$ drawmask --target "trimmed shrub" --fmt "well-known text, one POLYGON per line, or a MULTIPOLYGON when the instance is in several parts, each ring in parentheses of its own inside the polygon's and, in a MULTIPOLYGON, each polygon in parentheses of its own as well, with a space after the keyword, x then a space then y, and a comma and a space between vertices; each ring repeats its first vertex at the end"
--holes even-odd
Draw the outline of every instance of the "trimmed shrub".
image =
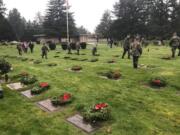
POLYGON ((80 43, 81 49, 86 49, 87 45, 87 43, 86 42, 82 42, 80 43))
POLYGON ((4 59, 0 59, 0 72, 1 74, 5 74, 11 71, 11 64, 4 59))
POLYGON ((51 42, 50 41, 49 46, 50 50, 56 50, 56 44, 51 42))
POLYGON ((68 43, 67 42, 63 42, 62 41, 61 46, 63 50, 67 50, 68 46, 68 43))

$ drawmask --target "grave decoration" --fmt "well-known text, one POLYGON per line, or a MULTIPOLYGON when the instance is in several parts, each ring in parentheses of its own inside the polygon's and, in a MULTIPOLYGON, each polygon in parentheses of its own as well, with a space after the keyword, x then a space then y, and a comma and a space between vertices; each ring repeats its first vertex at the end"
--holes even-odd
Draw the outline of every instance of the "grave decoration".
POLYGON ((92 59, 91 58, 90 62, 97 62, 99 60, 96 58, 92 59))
POLYGON ((55 106, 62 106, 68 104, 72 102, 72 95, 69 93, 63 93, 62 95, 55 97, 54 96, 51 100, 51 103, 55 106))
POLYGON ((65 56, 64 59, 71 59, 71 57, 67 56, 65 56))
POLYGON ((21 61, 28 61, 28 58, 21 58, 21 61))
POLYGON ((171 60, 173 58, 170 56, 164 56, 160 59, 167 60, 171 60))
POLYGON ((55 63, 51 63, 47 64, 49 67, 57 66, 57 64, 55 63))
POLYGON ((150 86, 155 87, 159 87, 157 88, 164 87, 168 84, 167 83, 166 80, 162 77, 153 77, 152 80, 151 78, 149 82, 150 86))
POLYGON ((122 75, 121 74, 119 70, 111 70, 107 72, 102 72, 98 73, 99 75, 107 77, 109 79, 117 80, 121 78, 122 75))
POLYGON ((31 91, 32 96, 33 95, 36 95, 41 93, 49 89, 50 85, 46 82, 42 82, 38 84, 35 84, 37 85, 33 87, 31 91))
POLYGON ((80 66, 76 66, 78 65, 74 66, 70 69, 73 71, 78 71, 82 70, 82 67, 80 66))
POLYGON ((84 108, 83 112, 82 113, 82 114, 84 121, 89 122, 93 124, 94 124, 98 123, 102 121, 106 121, 110 119, 111 115, 111 111, 109 105, 106 103, 98 103, 100 104, 96 104, 90 107, 84 108))
POLYGON ((27 85, 34 84, 36 81, 37 83, 37 78, 34 76, 30 76, 28 73, 24 72, 20 74, 22 75, 21 76, 20 80, 21 84, 27 85))
POLYGON ((43 62, 40 60, 36 60, 32 63, 37 64, 39 64, 43 62))
POLYGON ((113 58, 112 60, 108 60, 107 63, 111 63, 109 64, 114 63, 116 62, 113 58))

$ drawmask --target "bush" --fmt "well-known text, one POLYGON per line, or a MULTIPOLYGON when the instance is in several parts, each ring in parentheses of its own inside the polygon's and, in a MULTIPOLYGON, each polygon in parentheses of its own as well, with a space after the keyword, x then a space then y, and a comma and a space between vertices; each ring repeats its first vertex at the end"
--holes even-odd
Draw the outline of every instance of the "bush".
POLYGON ((11 68, 11 64, 4 59, 0 59, 0 70, 1 74, 5 74, 9 72, 10 72, 11 68))
POLYGON ((166 79, 162 77, 154 77, 150 79, 149 84, 154 87, 165 87, 167 84, 166 79))
POLYGON ((31 93, 32 95, 36 95, 41 93, 49 89, 49 87, 50 87, 48 83, 44 82, 42 83, 40 83, 36 85, 36 86, 32 88, 31 93))
POLYGON ((61 46, 63 50, 67 50, 68 46, 68 43, 67 42, 63 42, 62 41, 61 46))
POLYGON ((50 41, 49 46, 50 50, 56 50, 56 44, 51 42, 50 41))
POLYGON ((86 42, 82 42, 80 43, 81 49, 86 49, 87 45, 87 43, 86 42))
POLYGON ((51 100, 51 103, 55 106, 61 105, 60 106, 68 104, 72 102, 72 95, 69 93, 63 93, 63 94, 57 97, 53 97, 51 100))
POLYGON ((97 105, 91 107, 85 108, 82 114, 85 121, 92 123, 95 123, 103 121, 108 121, 106 120, 110 119, 111 115, 109 106, 107 105, 109 104, 103 103, 99 104, 95 104, 97 105))
POLYGON ((74 71, 78 71, 82 70, 82 67, 78 66, 74 66, 70 69, 74 71))

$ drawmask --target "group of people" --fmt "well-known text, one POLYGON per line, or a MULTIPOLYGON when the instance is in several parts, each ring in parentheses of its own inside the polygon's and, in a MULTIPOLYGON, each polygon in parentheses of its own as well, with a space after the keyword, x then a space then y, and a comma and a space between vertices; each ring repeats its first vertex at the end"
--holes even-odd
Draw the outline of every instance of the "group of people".
MULTIPOLYGON (((123 45, 123 50, 122 59, 124 59, 125 55, 128 54, 128 59, 131 59, 131 55, 133 59, 133 66, 136 70, 138 67, 138 63, 139 59, 142 54, 143 50, 142 49, 143 44, 145 44, 145 40, 144 38, 140 38, 140 36, 132 36, 128 35, 125 39, 123 45)), ((176 50, 179 49, 178 57, 179 55, 180 57, 180 39, 177 35, 177 33, 174 33, 171 39, 169 44, 172 49, 172 56, 174 59, 176 52, 176 50)), ((31 41, 29 43, 25 42, 23 42, 17 45, 17 49, 19 53, 19 55, 22 55, 22 52, 26 53, 28 52, 28 48, 30 48, 31 53, 33 53, 34 45, 31 41)), ((49 49, 45 43, 44 43, 41 49, 42 54, 42 58, 46 58, 47 60, 47 56, 49 49)), ((97 55, 97 44, 95 44, 92 49, 92 55, 95 56, 97 55)), ((80 48, 81 50, 80 42, 78 42, 76 43, 76 47, 77 55, 81 54, 80 53, 80 48)), ((71 49, 72 49, 70 44, 67 45, 68 53, 68 54, 72 54, 71 49)), ((110 43, 110 47, 112 47, 113 42, 112 38, 109 43, 110 43)))
POLYGON ((34 47, 34 46, 33 42, 29 41, 31 42, 20 42, 17 46, 17 48, 19 55, 22 55, 23 51, 25 53, 29 52, 28 51, 29 48, 32 54, 33 53, 34 47))

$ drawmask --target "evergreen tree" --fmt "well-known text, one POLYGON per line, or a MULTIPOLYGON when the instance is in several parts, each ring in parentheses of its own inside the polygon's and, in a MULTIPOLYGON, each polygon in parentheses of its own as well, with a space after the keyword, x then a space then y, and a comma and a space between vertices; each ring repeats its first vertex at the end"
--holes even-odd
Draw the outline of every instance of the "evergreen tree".
POLYGON ((106 10, 103 15, 100 23, 96 28, 96 33, 102 37, 105 38, 110 38, 110 28, 112 23, 112 19, 111 12, 108 10, 106 10))
MULTIPOLYGON (((49 3, 48 9, 46 13, 44 22, 44 26, 46 33, 47 34, 52 36, 56 36, 60 38, 65 37, 66 37, 67 33, 66 28, 66 4, 65 0, 50 0, 49 3)), ((72 13, 69 13, 69 28, 70 36, 73 36, 77 34, 77 31, 74 20, 73 15, 72 13)))

